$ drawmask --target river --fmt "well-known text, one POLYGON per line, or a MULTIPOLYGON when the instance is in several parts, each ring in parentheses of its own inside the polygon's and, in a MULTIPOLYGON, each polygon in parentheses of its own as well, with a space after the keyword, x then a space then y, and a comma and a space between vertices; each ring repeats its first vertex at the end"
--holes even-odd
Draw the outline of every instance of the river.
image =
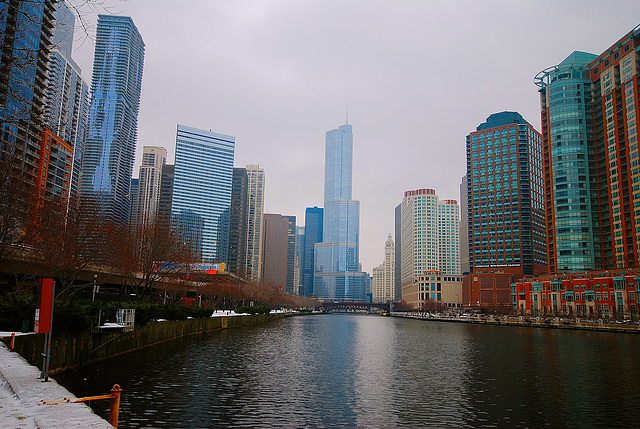
MULTIPOLYGON (((630 334, 452 323, 360 315, 317 315, 295 317, 255 326, 231 329, 172 341, 105 362, 61 374, 53 378, 77 396, 107 394, 115 382, 123 388, 119 427, 172 428, 184 427, 265 428, 333 428, 491 428, 640 427, 640 335, 630 334)), ((92 406, 97 413, 108 418, 108 401, 93 401, 92 406)))

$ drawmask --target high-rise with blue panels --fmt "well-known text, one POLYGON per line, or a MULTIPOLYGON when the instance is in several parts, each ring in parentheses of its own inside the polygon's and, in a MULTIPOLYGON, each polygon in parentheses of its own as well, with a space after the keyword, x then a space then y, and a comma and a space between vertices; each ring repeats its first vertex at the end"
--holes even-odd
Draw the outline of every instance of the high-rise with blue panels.
POLYGON ((235 143, 235 138, 209 131, 178 125, 177 130, 171 213, 173 225, 182 236, 185 242, 203 262, 226 262, 227 257, 235 143))
POLYGON ((326 133, 323 238, 322 242, 315 245, 315 268, 314 293, 319 298, 341 301, 362 301, 366 300, 365 277, 366 273, 360 272, 359 265, 359 202, 352 199, 352 170, 353 138, 351 125, 347 124, 326 133))
POLYGON ((144 44, 141 36, 131 18, 122 16, 99 15, 98 21, 91 90, 91 101, 88 131, 82 168, 79 179, 79 192, 82 197, 91 198, 100 203, 104 215, 116 222, 128 222, 130 205, 129 196, 137 134, 137 121, 140 99, 144 58, 144 44))
POLYGON ((32 183, 37 165, 40 137, 42 126, 45 101, 46 80, 54 21, 55 1, 6 1, 0 2, 0 86, 0 157, 3 167, 11 164, 19 171, 26 173, 28 182, 32 183))

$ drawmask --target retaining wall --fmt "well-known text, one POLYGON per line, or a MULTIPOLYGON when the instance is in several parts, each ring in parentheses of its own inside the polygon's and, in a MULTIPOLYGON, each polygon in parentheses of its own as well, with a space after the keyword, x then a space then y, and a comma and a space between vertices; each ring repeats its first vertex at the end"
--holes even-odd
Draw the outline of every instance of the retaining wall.
MULTIPOLYGON (((154 322, 135 328, 133 332, 125 333, 92 333, 87 331, 80 334, 56 333, 54 324, 49 374, 53 374, 87 364, 110 358, 156 344, 181 337, 224 329, 267 322, 272 320, 284 318, 284 314, 263 314, 240 316, 203 318, 177 321, 154 322)), ((44 347, 44 334, 16 336, 14 350, 22 356, 31 364, 40 368, 42 364, 42 354, 44 347)))

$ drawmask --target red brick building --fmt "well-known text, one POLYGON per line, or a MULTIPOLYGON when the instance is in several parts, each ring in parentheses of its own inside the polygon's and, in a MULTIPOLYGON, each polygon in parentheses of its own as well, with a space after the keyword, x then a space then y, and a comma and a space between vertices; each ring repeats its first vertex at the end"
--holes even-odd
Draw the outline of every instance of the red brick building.
POLYGON ((530 315, 565 316, 588 318, 614 318, 621 319, 636 318, 638 314, 638 303, 637 298, 640 293, 640 270, 618 270, 610 271, 590 272, 547 276, 515 282, 512 286, 512 295, 513 309, 518 313, 530 315))

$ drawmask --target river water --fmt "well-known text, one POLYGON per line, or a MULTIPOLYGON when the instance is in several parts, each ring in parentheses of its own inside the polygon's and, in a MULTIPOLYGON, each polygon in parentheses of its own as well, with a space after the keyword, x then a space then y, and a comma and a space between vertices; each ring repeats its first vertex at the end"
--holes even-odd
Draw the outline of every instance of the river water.
MULTIPOLYGON (((55 379, 77 396, 105 395, 116 382, 123 388, 119 427, 172 428, 184 427, 279 428, 420 428, 533 428, 640 427, 640 335, 440 322, 359 315, 319 315, 294 317, 258 326, 236 328, 172 341, 105 362, 58 375, 55 379)), ((91 405, 98 414, 108 418, 108 401, 94 401, 91 405)))

